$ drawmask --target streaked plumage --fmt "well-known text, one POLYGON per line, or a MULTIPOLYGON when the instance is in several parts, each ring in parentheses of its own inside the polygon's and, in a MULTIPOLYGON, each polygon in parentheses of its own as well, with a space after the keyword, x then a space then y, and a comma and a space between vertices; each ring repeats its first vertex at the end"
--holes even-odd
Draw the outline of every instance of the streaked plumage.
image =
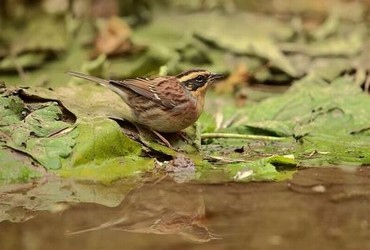
POLYGON ((152 79, 144 78, 129 79, 121 81, 117 80, 108 80, 75 72, 69 72, 70 75, 98 83, 109 88, 120 96, 131 108, 131 113, 125 118, 131 121, 148 127, 153 130, 160 132, 177 132, 193 124, 199 117, 203 110, 204 104, 204 98, 207 90, 211 83, 223 76, 220 74, 214 74, 204 70, 188 70, 176 76, 167 76, 151 78, 152 79))

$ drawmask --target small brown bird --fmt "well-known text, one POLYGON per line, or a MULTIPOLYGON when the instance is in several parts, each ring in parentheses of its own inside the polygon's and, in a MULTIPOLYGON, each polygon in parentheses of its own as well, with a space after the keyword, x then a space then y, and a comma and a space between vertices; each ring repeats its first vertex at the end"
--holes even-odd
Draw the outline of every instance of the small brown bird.
POLYGON ((177 132, 191 125, 196 122, 203 110, 205 95, 210 85, 216 80, 223 78, 223 74, 215 74, 205 70, 194 69, 183 72, 176 76, 166 76, 151 78, 141 78, 122 80, 108 80, 75 72, 69 72, 70 75, 98 83, 109 88, 120 96, 123 100, 130 108, 130 113, 124 118, 134 123, 143 125, 154 131, 168 133, 177 132))

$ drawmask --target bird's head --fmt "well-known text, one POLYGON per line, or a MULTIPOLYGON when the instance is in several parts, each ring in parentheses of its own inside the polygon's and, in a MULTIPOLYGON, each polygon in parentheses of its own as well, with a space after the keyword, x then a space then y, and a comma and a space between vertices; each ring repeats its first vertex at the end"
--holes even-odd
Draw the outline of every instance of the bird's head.
POLYGON ((212 83, 219 79, 224 78, 224 74, 218 74, 212 73, 206 70, 196 69, 191 70, 185 71, 176 76, 179 81, 183 84, 185 88, 189 90, 193 95, 197 96, 199 95, 204 96, 206 92, 212 83))

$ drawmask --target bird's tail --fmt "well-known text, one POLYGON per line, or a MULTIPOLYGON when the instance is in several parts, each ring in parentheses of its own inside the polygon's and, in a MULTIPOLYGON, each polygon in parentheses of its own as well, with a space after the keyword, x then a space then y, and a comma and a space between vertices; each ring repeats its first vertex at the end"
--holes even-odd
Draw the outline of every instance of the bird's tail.
POLYGON ((69 71, 68 74, 72 76, 90 81, 95 82, 101 85, 110 89, 114 92, 117 93, 127 104, 128 100, 127 93, 126 94, 123 88, 124 87, 118 87, 110 83, 113 81, 93 76, 87 75, 86 74, 73 71, 69 71))
POLYGON ((93 76, 88 75, 78 72, 72 71, 68 71, 68 74, 75 77, 83 79, 90 81, 95 82, 107 87, 108 85, 109 87, 109 80, 105 80, 105 79, 93 76))

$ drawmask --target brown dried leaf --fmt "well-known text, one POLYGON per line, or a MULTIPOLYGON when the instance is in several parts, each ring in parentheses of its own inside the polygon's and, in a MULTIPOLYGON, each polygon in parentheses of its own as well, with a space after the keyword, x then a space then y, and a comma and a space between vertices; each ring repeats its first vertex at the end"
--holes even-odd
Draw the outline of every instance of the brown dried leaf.
POLYGON ((215 91, 218 93, 230 93, 234 92, 236 88, 244 86, 247 81, 249 80, 250 74, 249 74, 247 65, 244 63, 240 63, 231 74, 228 78, 220 82, 216 85, 215 86, 215 91))
POLYGON ((115 16, 109 19, 101 29, 95 41, 95 54, 100 54, 115 55, 120 54, 131 53, 136 52, 138 48, 132 43, 131 38, 132 31, 129 25, 118 17, 115 16))

